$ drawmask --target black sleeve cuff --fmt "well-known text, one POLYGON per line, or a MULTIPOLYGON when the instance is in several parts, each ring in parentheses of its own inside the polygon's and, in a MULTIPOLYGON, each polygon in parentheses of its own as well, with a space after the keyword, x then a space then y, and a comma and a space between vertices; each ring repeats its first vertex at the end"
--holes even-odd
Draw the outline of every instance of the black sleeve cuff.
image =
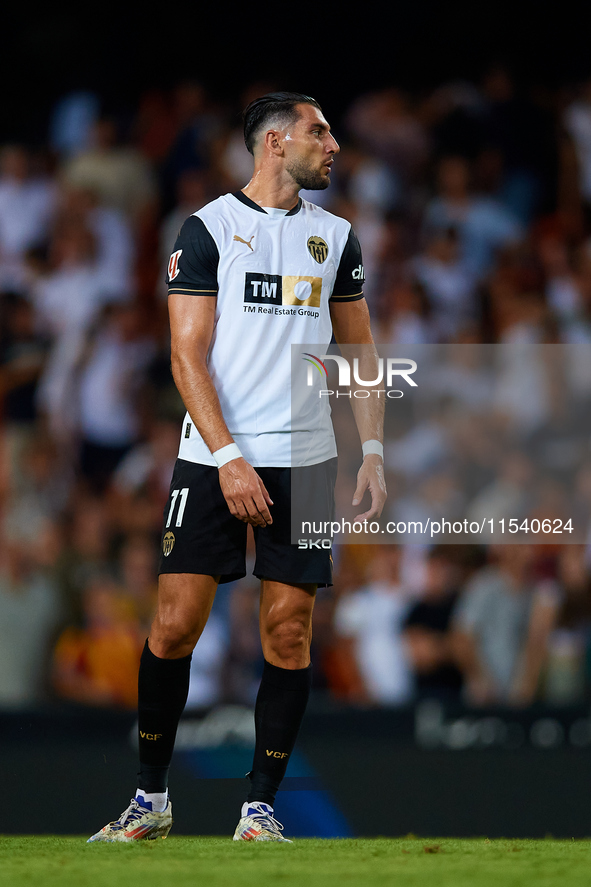
POLYGON ((341 295, 330 297, 329 302, 352 302, 360 300, 365 297, 363 292, 359 292, 349 296, 340 294, 341 295))
POLYGON ((183 284, 177 286, 173 285, 169 285, 168 290, 168 295, 174 294, 178 294, 196 296, 217 296, 218 290, 216 289, 202 289, 191 287, 183 284))

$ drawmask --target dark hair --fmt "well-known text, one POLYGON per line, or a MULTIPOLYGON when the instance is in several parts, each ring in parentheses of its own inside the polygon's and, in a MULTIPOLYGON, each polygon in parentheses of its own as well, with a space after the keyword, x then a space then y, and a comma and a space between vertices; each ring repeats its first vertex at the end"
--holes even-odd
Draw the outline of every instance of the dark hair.
POLYGON ((295 121, 299 117, 295 107, 300 104, 310 104, 322 111, 319 103, 313 98, 307 95, 293 92, 273 92, 253 100, 246 108, 243 113, 244 140, 249 153, 254 154, 254 144, 258 133, 270 120, 279 118, 284 125, 295 121))

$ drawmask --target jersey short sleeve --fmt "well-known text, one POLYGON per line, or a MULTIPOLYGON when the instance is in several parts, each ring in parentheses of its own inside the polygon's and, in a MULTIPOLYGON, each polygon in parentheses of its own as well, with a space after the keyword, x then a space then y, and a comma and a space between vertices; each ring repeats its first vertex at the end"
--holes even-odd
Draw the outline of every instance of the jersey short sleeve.
POLYGON ((354 301, 363 298, 364 271, 363 266, 361 248, 357 237, 351 227, 348 238, 340 260, 330 301, 335 302, 354 301))
POLYGON ((168 264, 167 275, 168 293, 210 296, 216 296, 218 289, 217 275, 219 259, 219 251, 211 234, 202 220, 197 216, 192 215, 186 220, 181 228, 168 264))

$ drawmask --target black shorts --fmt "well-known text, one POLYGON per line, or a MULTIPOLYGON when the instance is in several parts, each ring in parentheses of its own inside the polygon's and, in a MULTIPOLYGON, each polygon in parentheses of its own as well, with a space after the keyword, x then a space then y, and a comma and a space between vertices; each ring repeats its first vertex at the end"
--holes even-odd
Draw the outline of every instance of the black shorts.
MULTIPOLYGON (((164 511, 159 574, 186 573, 220 576, 220 583, 234 581, 246 575, 247 524, 232 515, 221 491, 217 467, 176 459, 168 501, 164 511)), ((257 577, 290 584, 315 584, 320 587, 332 586, 332 557, 330 548, 301 548, 291 542, 291 503, 292 483, 297 483, 298 498, 306 498, 306 489, 314 501, 318 501, 318 490, 322 490, 325 503, 324 517, 333 518, 337 458, 321 464, 304 468, 256 468, 274 504, 270 508, 274 523, 266 527, 253 527, 256 552, 253 574, 257 577)))

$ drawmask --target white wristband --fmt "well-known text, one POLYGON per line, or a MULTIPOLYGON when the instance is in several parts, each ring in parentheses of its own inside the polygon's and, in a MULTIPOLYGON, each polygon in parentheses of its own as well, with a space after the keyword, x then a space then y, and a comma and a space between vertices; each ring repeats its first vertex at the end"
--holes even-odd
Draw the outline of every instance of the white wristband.
POLYGON ((219 468, 231 461, 238 458, 242 458, 242 454, 237 444, 236 443, 232 443, 225 446, 212 453, 213 457, 215 460, 218 468, 219 468))
POLYGON ((369 454, 374 454, 378 455, 383 459, 384 451, 383 444, 377 440, 374 439, 366 441, 362 444, 362 452, 364 457, 369 454))

